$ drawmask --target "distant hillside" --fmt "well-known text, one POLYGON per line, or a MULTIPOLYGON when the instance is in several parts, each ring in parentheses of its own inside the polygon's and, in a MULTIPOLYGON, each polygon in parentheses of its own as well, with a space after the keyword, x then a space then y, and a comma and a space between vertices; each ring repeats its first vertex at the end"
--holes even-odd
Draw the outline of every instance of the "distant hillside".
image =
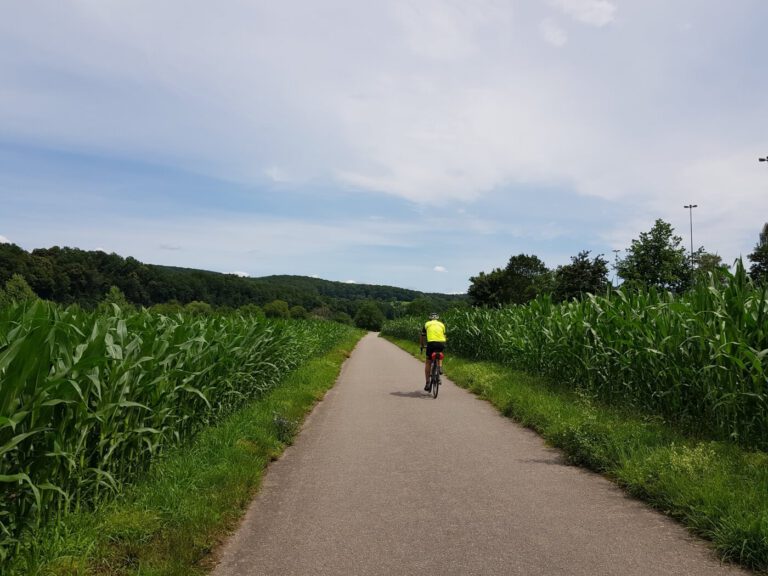
POLYGON ((281 275, 274 275, 251 279, 259 283, 282 286, 291 286, 332 298, 361 299, 389 301, 408 302, 421 298, 436 298, 451 301, 460 301, 466 299, 466 295, 452 295, 437 293, 424 293, 413 290, 383 285, 376 285, 338 282, 303 276, 281 275))
POLYGON ((92 307, 102 300, 111 286, 117 286, 130 302, 145 306, 168 303, 186 304, 193 301, 202 301, 217 307, 238 307, 248 304, 264 305, 275 300, 284 300, 291 306, 302 306, 307 310, 324 309, 353 315, 362 301, 375 300, 389 317, 402 313, 407 303, 417 302, 419 311, 430 309, 442 310, 465 300, 465 296, 430 294, 388 286, 344 283, 299 276, 270 276, 262 278, 247 278, 203 270, 146 264, 130 257, 124 258, 114 253, 55 247, 28 252, 13 244, 0 244, 0 286, 14 274, 21 274, 40 297, 62 303, 78 303, 86 307, 92 307))

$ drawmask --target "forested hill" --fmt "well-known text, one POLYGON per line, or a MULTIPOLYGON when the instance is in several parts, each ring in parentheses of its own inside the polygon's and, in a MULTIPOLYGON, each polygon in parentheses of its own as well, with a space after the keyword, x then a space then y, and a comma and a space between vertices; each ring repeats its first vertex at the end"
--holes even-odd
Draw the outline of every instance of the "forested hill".
POLYGON ((320 295, 333 298, 352 299, 364 299, 386 301, 410 302, 423 297, 456 301, 465 299, 464 295, 449 295, 437 293, 424 293, 413 290, 383 285, 359 284, 325 280, 311 277, 284 275, 275 275, 252 279, 253 281, 262 284, 278 286, 292 286, 308 292, 315 292, 320 295))
POLYGON ((131 303, 147 306, 172 302, 183 304, 195 301, 207 302, 213 306, 235 308, 248 304, 264 305, 281 299, 291 306, 301 306, 308 310, 324 308, 353 315, 361 301, 373 300, 386 305, 388 317, 407 304, 416 301, 424 308, 444 309, 465 299, 464 295, 427 294, 395 287, 337 282, 299 276, 272 276, 261 278, 248 278, 202 270, 147 264, 130 257, 125 258, 113 253, 56 247, 26 251, 12 243, 0 244, 0 287, 14 274, 20 274, 39 297, 62 303, 78 303, 86 307, 94 306, 104 299, 111 286, 117 286, 131 303))

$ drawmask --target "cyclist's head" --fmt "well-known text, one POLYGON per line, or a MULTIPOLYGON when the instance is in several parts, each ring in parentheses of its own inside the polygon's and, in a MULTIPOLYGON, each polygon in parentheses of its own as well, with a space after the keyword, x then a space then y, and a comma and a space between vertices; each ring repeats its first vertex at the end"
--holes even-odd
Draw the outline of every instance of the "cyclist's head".
POLYGON ((438 314, 433 312, 433 313, 430 314, 429 317, 430 320, 435 320, 439 319, 439 315, 438 314))

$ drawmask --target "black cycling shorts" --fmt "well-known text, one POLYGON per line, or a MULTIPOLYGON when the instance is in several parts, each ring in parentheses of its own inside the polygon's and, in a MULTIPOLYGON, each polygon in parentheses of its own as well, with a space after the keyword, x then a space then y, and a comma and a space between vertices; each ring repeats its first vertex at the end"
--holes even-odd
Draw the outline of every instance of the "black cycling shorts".
POLYGON ((434 352, 443 352, 445 349, 445 342, 428 342, 426 349, 426 357, 427 359, 431 358, 431 354, 434 352))

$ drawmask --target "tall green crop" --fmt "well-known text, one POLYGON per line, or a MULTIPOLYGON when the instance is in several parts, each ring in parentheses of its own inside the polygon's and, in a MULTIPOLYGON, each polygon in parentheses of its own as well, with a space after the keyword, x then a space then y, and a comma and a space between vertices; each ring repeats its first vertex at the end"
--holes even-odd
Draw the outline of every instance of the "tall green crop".
POLYGON ((85 312, 76 307, 63 308, 40 301, 30 307, 14 306, 0 310, 0 555, 7 555, 20 531, 54 515, 98 501, 144 471, 153 457, 279 383, 285 374, 305 359, 329 349, 349 328, 326 322, 273 322, 237 316, 194 317, 157 315, 146 311, 124 314, 115 306, 109 313, 85 312))
MULTIPOLYGON (((662 417, 693 433, 709 435, 764 449, 768 446, 768 302, 765 287, 753 286, 740 264, 734 274, 711 280, 679 298, 664 292, 626 293, 620 290, 605 297, 594 296, 558 305, 543 296, 527 305, 494 310, 480 309, 453 312, 446 317, 449 351, 471 358, 494 360, 520 369, 547 375, 554 381, 578 389, 602 401, 626 405, 662 417)), ((382 331, 397 337, 416 338, 420 320, 402 319, 387 324, 382 331)))

